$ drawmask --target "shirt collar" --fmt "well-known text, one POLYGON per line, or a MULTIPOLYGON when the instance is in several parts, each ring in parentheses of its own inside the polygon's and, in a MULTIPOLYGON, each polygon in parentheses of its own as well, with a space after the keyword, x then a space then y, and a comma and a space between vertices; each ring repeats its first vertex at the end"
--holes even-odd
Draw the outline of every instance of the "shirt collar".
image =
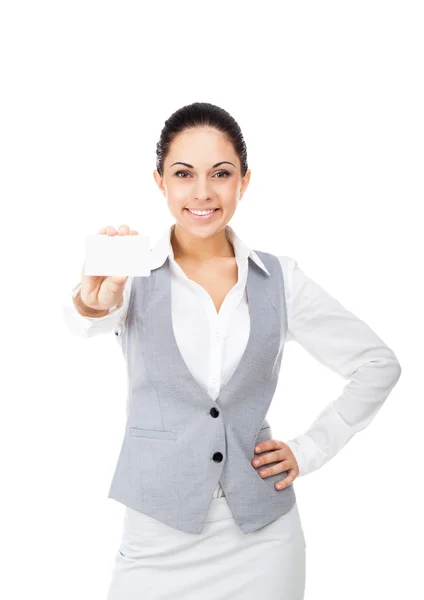
MULTIPOLYGON (((231 227, 228 224, 225 229, 228 241, 231 243, 234 249, 236 259, 238 264, 241 264, 250 257, 267 275, 271 275, 255 251, 245 244, 231 227)), ((161 238, 151 250, 150 259, 150 269, 153 270, 163 265, 167 257, 174 261, 174 255, 171 240, 171 234, 175 226, 175 222, 167 229, 161 238)))

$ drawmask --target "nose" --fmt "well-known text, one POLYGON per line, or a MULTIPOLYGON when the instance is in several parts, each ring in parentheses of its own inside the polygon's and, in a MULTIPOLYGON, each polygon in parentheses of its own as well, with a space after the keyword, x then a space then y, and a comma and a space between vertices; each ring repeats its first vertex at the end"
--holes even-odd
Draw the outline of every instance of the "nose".
POLYGON ((195 199, 201 202, 212 199, 212 194, 209 182, 207 177, 203 178, 199 177, 196 184, 194 192, 195 192, 195 199))

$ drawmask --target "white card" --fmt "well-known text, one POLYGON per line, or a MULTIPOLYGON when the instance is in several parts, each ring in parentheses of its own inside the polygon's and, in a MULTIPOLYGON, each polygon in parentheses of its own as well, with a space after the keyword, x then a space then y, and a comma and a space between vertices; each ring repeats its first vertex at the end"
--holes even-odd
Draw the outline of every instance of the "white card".
POLYGON ((150 237, 143 235, 119 235, 111 236, 104 234, 89 234, 86 239, 85 259, 84 274, 94 276, 149 276, 151 272, 150 267, 150 237))

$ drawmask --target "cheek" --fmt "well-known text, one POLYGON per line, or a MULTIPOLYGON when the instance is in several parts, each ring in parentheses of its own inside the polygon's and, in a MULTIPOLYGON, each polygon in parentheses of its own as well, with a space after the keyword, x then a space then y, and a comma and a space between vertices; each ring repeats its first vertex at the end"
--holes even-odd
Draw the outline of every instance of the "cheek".
POLYGON ((169 207, 177 209, 184 208, 187 204, 188 199, 189 201, 189 195, 187 190, 181 188, 181 186, 172 186, 168 188, 167 193, 168 203, 169 207))
POLYGON ((239 180, 234 177, 233 177, 226 181, 226 186, 223 186, 223 193, 229 198, 233 198, 233 199, 237 196, 240 185, 239 180))
POLYGON ((226 186, 222 186, 221 190, 219 190, 218 195, 221 205, 225 208, 232 210, 236 208, 239 195, 239 191, 237 182, 232 183, 228 182, 226 186))

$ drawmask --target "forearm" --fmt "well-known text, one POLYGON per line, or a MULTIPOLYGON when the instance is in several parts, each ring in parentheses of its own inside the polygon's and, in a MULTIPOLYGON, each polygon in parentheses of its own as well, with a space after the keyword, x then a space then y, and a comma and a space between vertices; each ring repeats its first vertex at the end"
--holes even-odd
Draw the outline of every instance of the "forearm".
POLYGON ((288 329, 291 339, 296 340, 316 359, 349 381, 344 387, 341 394, 321 411, 307 431, 287 442, 298 462, 301 475, 315 471, 337 454, 354 435, 369 425, 383 405, 401 375, 401 366, 392 349, 361 319, 345 307, 308 276, 292 261, 290 302, 288 306, 288 329))

